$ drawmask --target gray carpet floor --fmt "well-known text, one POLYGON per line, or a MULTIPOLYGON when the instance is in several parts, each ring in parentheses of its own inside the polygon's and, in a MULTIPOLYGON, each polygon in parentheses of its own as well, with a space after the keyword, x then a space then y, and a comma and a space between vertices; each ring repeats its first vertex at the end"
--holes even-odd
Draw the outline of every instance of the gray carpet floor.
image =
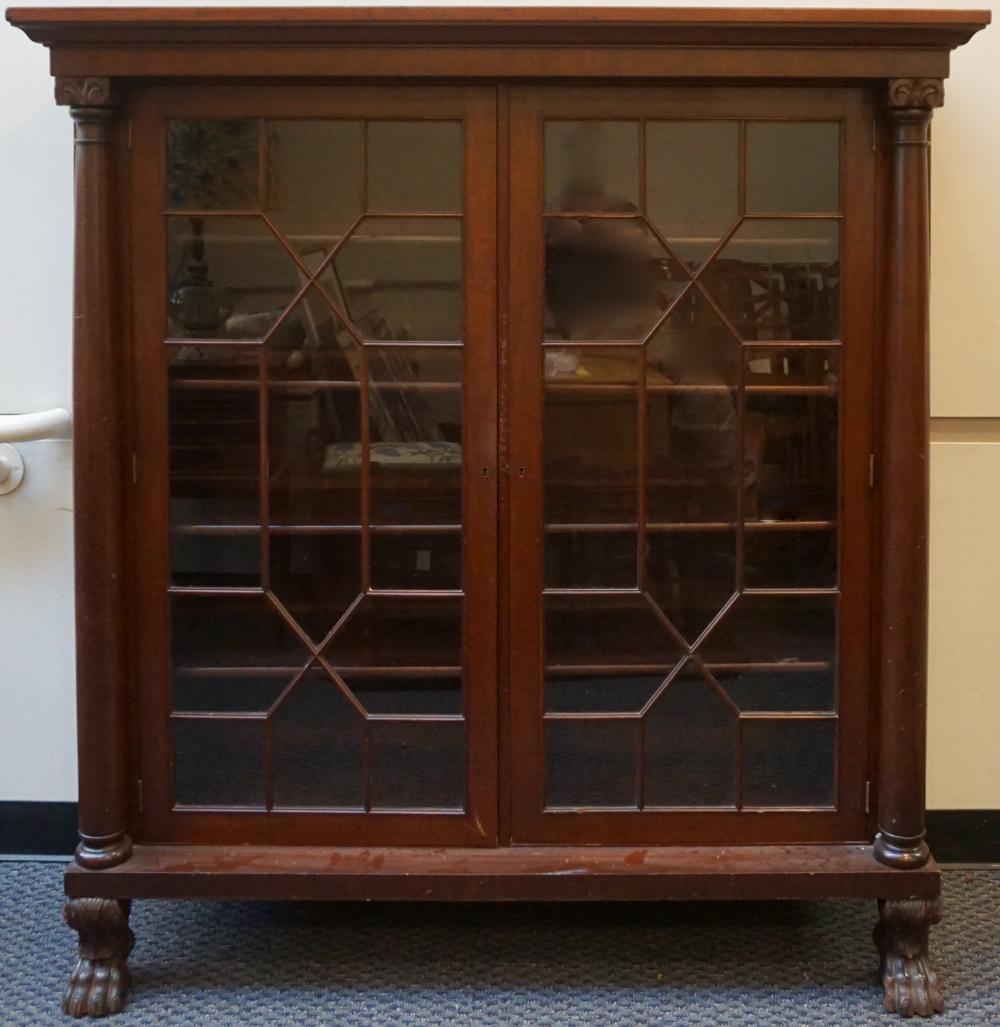
MULTIPOLYGON (((197 1025, 330 1025, 360 1027, 447 1025, 644 1027, 765 1024, 856 1025, 900 1023, 882 1011, 870 934, 875 906, 864 902, 515 906, 351 906, 327 904, 136 902, 131 919, 138 941, 132 956, 133 994, 128 1010, 110 1022, 119 1027, 197 1025)), ((67 1023, 57 1004, 75 953, 75 936, 60 923, 62 866, 56 863, 0 862, 0 1024, 21 1027, 67 1023)), ((949 1010, 934 1024, 1000 1024, 1000 872, 955 870, 944 876, 945 920, 933 931, 932 952, 945 984, 949 1010)))

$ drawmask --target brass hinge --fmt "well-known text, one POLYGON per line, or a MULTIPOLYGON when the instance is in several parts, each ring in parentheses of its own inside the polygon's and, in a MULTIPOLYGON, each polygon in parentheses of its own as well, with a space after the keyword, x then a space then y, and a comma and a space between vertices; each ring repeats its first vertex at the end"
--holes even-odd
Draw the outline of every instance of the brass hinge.
POLYGON ((869 456, 869 488, 873 491, 875 483, 875 455, 873 451, 869 456))
POLYGON ((871 784, 871 780, 866 780, 865 787, 865 812, 866 814, 870 813, 870 804, 871 784))

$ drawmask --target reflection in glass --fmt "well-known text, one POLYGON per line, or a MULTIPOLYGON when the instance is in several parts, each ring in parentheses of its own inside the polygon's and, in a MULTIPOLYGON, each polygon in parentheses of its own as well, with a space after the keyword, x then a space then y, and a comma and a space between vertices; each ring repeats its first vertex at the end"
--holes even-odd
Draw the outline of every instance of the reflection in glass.
POLYGON ((177 210, 259 210, 259 124, 256 119, 199 120, 168 120, 167 125, 167 157, 166 162, 167 208, 177 210))
POLYGON ((360 344, 320 289, 311 284, 300 297, 292 308, 271 330, 266 342, 269 379, 273 381, 314 381, 359 383, 362 379, 360 344))
MULTIPOLYGON (((635 522, 638 475, 636 452, 638 435, 637 422, 638 386, 622 382, 603 384, 592 377, 579 378, 580 366, 590 375, 609 374, 610 361, 584 356, 570 381, 551 379, 545 390, 544 411, 545 519, 549 524, 635 522)), ((624 354, 618 361, 623 376, 636 367, 634 356, 624 354)))
POLYGON ((637 724, 631 721, 567 720, 545 722, 545 797, 547 807, 636 807, 637 724))
POLYGON ((365 218, 333 259, 340 293, 331 298, 345 311, 364 338, 375 340, 404 340, 448 341, 460 339, 462 326, 462 220, 442 217, 414 218, 365 218))
POLYGON ((465 726, 462 720, 439 722, 438 721, 373 721, 370 725, 372 741, 372 807, 379 809, 463 809, 465 804, 465 726))
POLYGON ((839 379, 839 368, 840 356, 838 348, 814 346, 793 348, 748 346, 744 350, 746 358, 745 382, 747 386, 820 387, 835 389, 839 379))
POLYGON ((545 598, 545 658, 548 666, 582 666, 599 665, 624 667, 651 664, 663 669, 664 677, 680 656, 681 648, 640 595, 595 596, 583 594, 570 596, 549 596, 545 598))
POLYGON ((647 532, 646 586, 653 599, 689 644, 693 644, 715 616, 736 591, 737 544, 735 530, 727 529, 715 531, 688 531, 660 530, 647 532))
POLYGON ((458 530, 449 532, 427 532, 387 533, 373 532, 370 542, 372 587, 378 589, 459 589, 462 584, 462 537, 458 530))
POLYGON ((322 653, 336 669, 345 668, 345 675, 351 677, 349 668, 394 667, 420 667, 453 668, 461 666, 462 614, 462 598, 458 596, 405 596, 367 595, 355 609, 346 623, 322 653))
POLYGON ((174 689, 173 710, 180 712, 266 713, 289 684, 292 672, 283 670, 246 668, 235 672, 205 668, 177 668, 174 674, 174 689))
POLYGON ((579 530, 546 531, 545 540, 545 588, 635 588, 637 579, 637 542, 635 530, 593 531, 585 527, 579 530))
MULTIPOLYGON (((739 341, 724 323, 700 289, 693 287, 687 291, 646 344, 647 383, 652 386, 668 384, 695 385, 735 385, 739 383, 741 355, 739 341)), ((691 407, 703 411, 706 401, 696 401, 687 396, 678 396, 673 404, 675 410, 691 407)), ((726 396, 723 402, 727 410, 732 402, 732 396, 726 396)))
POLYGON ((374 212, 411 213, 460 213, 462 209, 462 124, 456 121, 370 121, 368 127, 367 175, 368 210, 374 212))
POLYGON ((259 535, 220 530, 259 525, 259 400, 256 388, 182 388, 176 385, 168 393, 171 548, 171 573, 173 584, 240 587, 260 583, 259 535))
POLYGON ((736 714, 692 665, 688 664, 680 674, 672 680, 645 719, 645 785, 644 802, 647 807, 706 806, 734 806, 737 801, 737 725, 736 714))
POLYGON ((461 715, 463 703, 462 679, 460 675, 439 675, 430 672, 388 675, 349 673, 344 674, 345 681, 370 715, 461 715))
POLYGON ((611 672, 565 676, 550 676, 545 685, 545 712, 595 713, 640 712, 662 682, 666 675, 629 675, 611 672))
POLYGON ((835 587, 837 579, 837 532, 833 529, 796 531, 748 531, 745 536, 745 581, 748 588, 806 588, 835 587))
POLYGON ((679 261, 665 249, 641 218, 585 218, 548 218, 545 223, 546 339, 577 339, 642 340, 690 280, 679 261))
POLYGON ((716 679, 727 694, 742 711, 763 712, 833 712, 835 708, 835 684, 833 668, 818 670, 798 670, 794 665, 733 671, 718 669, 713 672, 716 679))
POLYGON ((361 517, 360 428, 360 391, 354 388, 273 386, 269 391, 269 475, 271 524, 284 525, 359 525, 361 517), (340 455, 347 452, 355 455, 352 460, 340 459, 340 455))
POLYGON ((745 722, 743 732, 744 755, 743 800, 746 805, 767 807, 832 806, 835 799, 835 764, 836 720, 830 718, 806 720, 786 719, 752 719, 745 722))
POLYGON ((328 120, 268 121, 267 180, 266 213, 278 229, 300 254, 326 256, 361 213, 362 127, 360 122, 328 120))
POLYGON ((839 330, 839 221, 759 219, 744 222, 699 278, 740 336, 747 340, 815 340, 837 339, 839 330))
POLYGON ((298 266, 260 217, 216 217, 192 218, 175 216, 167 218, 167 313, 169 334, 175 338, 261 339, 268 333, 305 283, 298 266))
POLYGON ((837 481, 838 406, 836 397, 819 395, 751 394, 746 397, 745 420, 746 497, 744 506, 745 516, 752 520, 833 520, 837 514, 837 481))
POLYGON ((264 726, 261 720, 174 719, 175 800, 178 805, 189 806, 260 808, 264 806, 264 726))
POLYGON ((280 533, 272 530, 269 543, 271 591, 315 644, 319 644, 340 619, 361 591, 361 546, 359 533, 345 533, 297 534, 280 533))
POLYGON ((545 122, 545 210, 552 212, 626 212, 639 210, 639 121, 560 121, 550 120, 545 122))
POLYGON ((785 596, 742 594, 700 647, 701 655, 711 669, 714 664, 774 662, 785 664, 791 670, 797 662, 833 662, 836 640, 836 597, 799 595, 785 596))
POLYGON ((261 592, 226 596, 179 594, 171 597, 172 653, 174 671, 178 676, 192 668, 240 669, 255 668, 288 668, 287 681, 307 661, 308 648, 261 592))
POLYGON ((739 215, 739 123, 734 121, 648 121, 646 125, 646 208, 648 216, 665 236, 675 252, 693 269, 701 265, 739 215))
POLYGON ((746 192, 747 212, 755 214, 782 214, 836 213, 839 209, 839 123, 833 122, 750 121, 747 125, 747 183, 746 192))
POLYGON ((312 668, 294 687, 273 717, 273 782, 275 807, 312 807, 364 809, 363 755, 364 725, 361 716, 331 679, 320 668, 312 668))

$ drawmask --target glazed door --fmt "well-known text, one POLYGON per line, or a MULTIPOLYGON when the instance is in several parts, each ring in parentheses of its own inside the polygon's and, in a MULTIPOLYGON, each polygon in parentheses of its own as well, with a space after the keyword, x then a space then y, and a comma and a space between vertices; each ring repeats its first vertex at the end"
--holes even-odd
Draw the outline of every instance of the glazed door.
POLYGON ((513 836, 517 841, 638 844, 861 840, 867 836, 871 396, 874 186, 871 111, 862 95, 847 89, 539 89, 515 90, 511 116, 510 482, 510 793, 513 836))
POLYGON ((475 88, 153 88, 136 97, 131 188, 135 376, 137 572, 142 838, 171 841, 386 844, 487 844, 496 838, 496 607, 495 108, 493 91, 475 88))

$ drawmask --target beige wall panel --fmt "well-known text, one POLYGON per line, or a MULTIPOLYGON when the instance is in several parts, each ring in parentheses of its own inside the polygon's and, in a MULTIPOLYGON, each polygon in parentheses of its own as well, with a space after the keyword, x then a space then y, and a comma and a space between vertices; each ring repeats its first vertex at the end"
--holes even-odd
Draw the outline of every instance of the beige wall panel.
MULTIPOLYGON (((928 806, 933 809, 1000 808, 1000 672, 997 661, 997 641, 1000 636, 1000 509, 1000 432, 981 430, 966 435, 971 441, 933 441, 931 449, 931 499, 928 806)), ((951 440, 959 436, 960 426, 942 426, 951 440)), ((945 436, 945 431, 934 431, 934 437, 945 436)))

